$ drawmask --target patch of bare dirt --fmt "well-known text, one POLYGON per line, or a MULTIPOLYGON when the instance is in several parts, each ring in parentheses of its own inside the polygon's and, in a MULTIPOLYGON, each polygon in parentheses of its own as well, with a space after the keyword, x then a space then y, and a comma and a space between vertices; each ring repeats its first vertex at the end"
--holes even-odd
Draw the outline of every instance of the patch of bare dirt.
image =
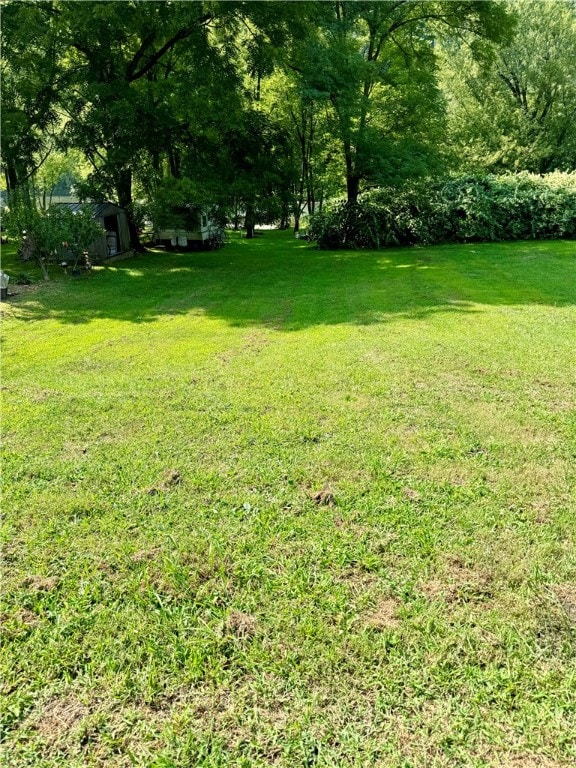
POLYGON ((47 743, 54 744, 67 736, 90 714, 89 708, 72 696, 53 698, 45 704, 33 722, 33 727, 47 743))
POLYGON ((421 494, 417 491, 411 488, 403 488, 403 495, 409 500, 415 502, 421 500, 421 494))
POLYGON ((494 768, 569 768, 569 764, 565 762, 560 762, 542 755, 528 754, 505 756, 501 756, 489 764, 494 768))
POLYGON ((29 575, 22 582, 24 586, 35 592, 47 592, 52 591, 58 587, 60 583, 60 579, 56 576, 52 577, 45 577, 37 575, 29 575))
POLYGON ((22 608, 17 611, 14 617, 18 623, 26 628, 31 629, 37 626, 41 623, 41 619, 37 614, 30 610, 22 608))
POLYGON ((366 594, 366 592, 375 590, 379 581, 377 576, 372 572, 360 570, 351 566, 341 571, 335 572, 333 576, 335 582, 345 584, 348 588, 353 598, 357 598, 366 594))
POLYGON ((76 459, 80 458, 88 453, 88 447, 85 445, 79 445, 71 442, 67 442, 64 447, 63 454, 64 458, 71 459, 76 459))
POLYGON ((257 354, 264 348, 270 344, 270 340, 264 336, 263 336, 255 332, 248 335, 245 340, 243 347, 245 350, 253 352, 257 354))
POLYGON ((534 511, 535 516, 534 519, 536 523, 540 524, 544 524, 550 521, 550 502, 544 499, 540 499, 532 502, 531 506, 534 511))
POLYGON ((240 639, 245 639, 253 637, 256 633, 257 625, 256 619, 252 615, 236 610, 232 610, 228 615, 225 624, 226 631, 231 634, 240 639))
POLYGON ((563 584, 558 584, 551 588, 553 592, 571 623, 576 624, 576 583, 565 583, 563 584))
POLYGON ((204 584, 219 579, 229 578, 233 576, 234 570, 234 565, 232 559, 226 555, 217 560, 204 560, 200 554, 193 552, 186 552, 181 555, 181 564, 188 569, 198 584, 204 584))
POLYGON ((103 574, 112 579, 117 578, 119 574, 119 567, 117 563, 113 562, 104 559, 100 559, 95 562, 95 567, 97 571, 103 574))
POLYGON ((333 493, 326 485, 323 489, 315 493, 312 497, 316 504, 326 506, 332 507, 336 505, 335 497, 333 493))
POLYGON ((27 609, 21 608, 12 615, 5 613, 0 614, 0 625, 4 641, 12 640, 26 635, 42 623, 40 617, 35 613, 27 609))
POLYGON ((470 567, 457 557, 452 557, 448 561, 443 578, 432 579, 420 585, 421 592, 431 601, 442 600, 446 602, 468 602, 474 600, 479 600, 493 596, 493 580, 491 575, 470 567))
POLYGON ((31 394, 31 399, 36 402, 42 402, 52 397, 59 395, 60 393, 54 390, 44 389, 36 391, 32 396, 31 394))
POLYGON ((453 602, 457 596, 457 591, 454 586, 437 579, 433 579, 424 583, 420 586, 420 590, 425 597, 430 601, 437 601, 442 600, 448 602, 453 602))
POLYGON ((400 621, 397 616, 397 612, 399 607, 399 603, 391 597, 380 602, 374 611, 367 616, 366 621, 366 625, 374 629, 382 630, 397 629, 400 625, 400 621))
POLYGON ((174 487, 179 486, 182 482, 182 476, 176 469, 170 469, 165 472, 160 480, 157 484, 146 489, 146 493, 149 495, 155 495, 161 492, 167 491, 174 487))
POLYGON ((144 549, 137 552, 132 555, 130 559, 134 563, 140 563, 149 561, 153 560, 157 556, 160 551, 160 547, 156 547, 151 549, 144 549))
POLYGON ((113 443, 115 438, 111 434, 107 433, 101 433, 97 438, 98 442, 109 443, 113 443))
POLYGON ((0 552, 0 559, 3 565, 17 561, 20 554, 22 548, 20 544, 14 541, 2 545, 0 552))

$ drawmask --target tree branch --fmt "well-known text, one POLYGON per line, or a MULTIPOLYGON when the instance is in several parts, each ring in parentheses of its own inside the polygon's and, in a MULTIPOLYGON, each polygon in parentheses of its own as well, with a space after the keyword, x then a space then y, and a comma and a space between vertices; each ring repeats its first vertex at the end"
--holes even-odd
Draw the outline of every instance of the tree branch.
POLYGON ((127 82, 132 82, 139 79, 148 73, 168 51, 172 50, 177 43, 190 37, 198 28, 207 24, 213 19, 213 15, 208 13, 201 17, 193 27, 184 28, 180 30, 174 35, 159 49, 151 56, 146 64, 140 70, 132 72, 129 77, 127 71, 127 82))
POLYGON ((156 35, 155 31, 151 31, 142 41, 140 47, 132 59, 132 61, 127 65, 125 79, 130 83, 138 65, 143 57, 145 52, 152 44, 155 41, 156 35))

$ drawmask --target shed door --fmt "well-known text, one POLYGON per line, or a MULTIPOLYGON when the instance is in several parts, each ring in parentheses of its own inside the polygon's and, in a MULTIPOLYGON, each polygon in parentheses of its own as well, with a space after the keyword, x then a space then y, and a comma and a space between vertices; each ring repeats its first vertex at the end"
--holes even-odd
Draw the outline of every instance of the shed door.
POLYGON ((105 229, 105 234, 107 250, 107 256, 113 256, 122 251, 120 236, 118 217, 115 215, 104 216, 103 221, 105 229))
POLYGON ((119 238, 119 228, 118 217, 115 215, 104 216, 104 227, 106 231, 114 231, 119 238))

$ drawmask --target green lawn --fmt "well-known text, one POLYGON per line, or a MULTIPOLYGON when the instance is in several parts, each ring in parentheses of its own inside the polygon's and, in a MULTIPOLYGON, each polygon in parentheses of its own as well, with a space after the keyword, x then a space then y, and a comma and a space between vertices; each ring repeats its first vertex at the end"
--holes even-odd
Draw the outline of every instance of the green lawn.
POLYGON ((322 252, 283 233, 268 232, 252 241, 236 238, 216 253, 176 254, 153 252, 76 279, 61 275, 51 285, 9 286, 20 294, 3 306, 3 696, 6 766, 85 766, 341 768, 481 767, 558 768, 576 761, 576 652, 575 460, 576 242, 547 242, 469 245, 367 252, 322 252))

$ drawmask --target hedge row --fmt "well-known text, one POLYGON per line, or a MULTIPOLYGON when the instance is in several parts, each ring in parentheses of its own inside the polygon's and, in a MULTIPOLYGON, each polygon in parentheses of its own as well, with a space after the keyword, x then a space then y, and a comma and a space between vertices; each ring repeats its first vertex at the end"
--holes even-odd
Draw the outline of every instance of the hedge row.
POLYGON ((385 188, 373 190, 360 196, 358 203, 351 205, 341 202, 311 218, 309 234, 322 248, 367 247, 529 239, 576 238, 576 173, 555 173, 544 176, 521 173, 502 176, 469 176, 415 183, 399 189, 385 188))

